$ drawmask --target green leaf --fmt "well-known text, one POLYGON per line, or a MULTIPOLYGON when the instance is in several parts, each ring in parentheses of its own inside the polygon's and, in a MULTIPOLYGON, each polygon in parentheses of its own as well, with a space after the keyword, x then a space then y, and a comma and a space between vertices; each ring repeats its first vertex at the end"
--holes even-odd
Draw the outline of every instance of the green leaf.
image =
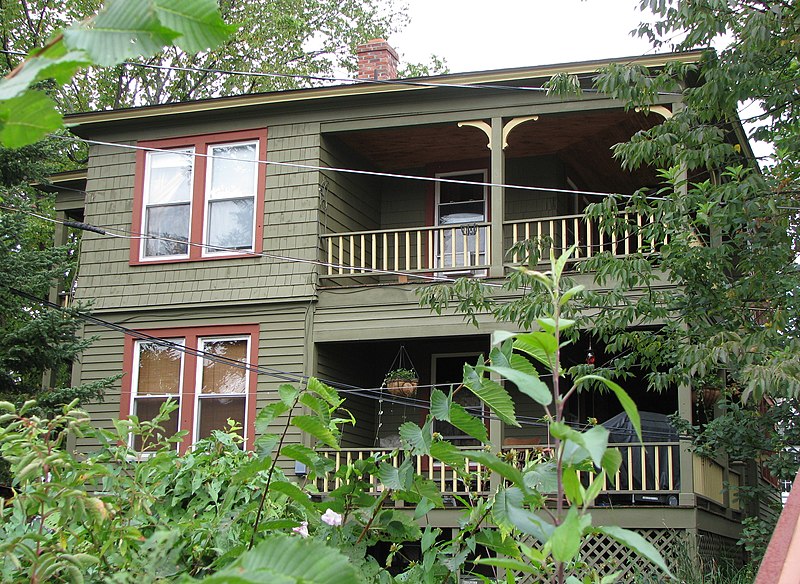
POLYGON ((564 468, 562 476, 562 482, 565 493, 571 503, 579 506, 583 505, 585 491, 578 477, 577 471, 573 468, 564 468))
POLYGON ((446 441, 439 441, 432 443, 430 450, 431 456, 435 459, 440 461, 447 465, 455 467, 463 466, 464 458, 461 451, 451 443, 446 441))
POLYGON ((523 491, 516 487, 500 488, 497 493, 492 508, 492 515, 498 526, 511 526, 536 539, 543 544, 550 539, 555 527, 532 511, 525 507, 523 491))
POLYGON ((609 448, 604 454, 601 464, 602 469, 604 470, 607 476, 611 479, 615 476, 621 466, 622 460, 622 455, 618 448, 609 448))
POLYGON ((402 440, 407 444, 414 455, 428 455, 430 452, 430 448, 432 441, 432 433, 430 420, 427 420, 425 424, 421 428, 412 422, 404 422, 399 428, 399 433, 402 440))
POLYGON ((269 538, 241 556, 232 564, 219 572, 200 581, 204 584, 258 583, 271 582, 278 584, 359 584, 360 580, 350 559, 335 548, 329 547, 322 542, 311 538, 302 538, 285 535, 277 535, 269 538))
POLYGON ((449 421, 449 417, 451 398, 442 391, 434 388, 431 393, 430 404, 431 402, 430 411, 431 415, 437 420, 442 421, 449 421))
POLYGON ((465 459, 478 463, 501 475, 504 478, 518 486, 524 486, 524 481, 523 476, 520 470, 510 464, 506 463, 493 453, 482 451, 470 451, 464 450, 460 452, 465 459))
POLYGON ((640 417, 638 410, 635 404, 624 389, 616 383, 599 375, 589 374, 576 379, 574 383, 577 386, 585 381, 592 380, 598 381, 603 383, 614 392, 618 400, 634 426, 640 442, 642 442, 642 437, 640 417))
POLYGON ((563 306, 573 297, 581 293, 585 290, 585 285, 576 285, 571 288, 565 292, 563 294, 559 301, 559 305, 563 306))
POLYGON ((307 382, 307 389, 313 392, 328 403, 331 407, 336 408, 340 406, 343 402, 336 390, 330 386, 322 382, 318 379, 314 377, 310 377, 307 382))
POLYGON ((481 376, 472 366, 464 364, 464 385, 486 404, 487 404, 493 413, 504 422, 515 427, 521 427, 515 417, 513 401, 507 391, 497 383, 481 376))
POLYGON ((175 43, 190 54, 214 48, 221 44, 235 28, 225 24, 221 17, 216 0, 154 0, 154 5, 159 21, 163 26, 180 34, 175 43))
MULTIPOLYGON (((544 330, 549 334, 554 334, 556 327, 556 321, 552 318, 545 317, 536 319, 536 321, 540 326, 544 330)), ((557 323, 560 331, 563 331, 568 329, 575 325, 576 321, 571 319, 564 318, 560 318, 557 323)))
POLYGON ((546 384, 539 379, 537 375, 533 375, 519 371, 513 368, 492 366, 484 368, 505 378, 514 383, 521 392, 527 395, 541 405, 547 406, 552 403, 552 393, 546 384))
POLYGON ((582 538, 582 519, 579 515, 575 507, 571 507, 568 512, 564 520, 554 531, 550 539, 552 557, 558 562, 569 562, 573 560, 578 553, 580 549, 582 538))
POLYGON ((540 571, 540 567, 533 566, 522 561, 510 558, 496 557, 498 558, 480 558, 473 561, 473 563, 483 565, 493 566, 516 572, 529 573, 536 573, 540 571))
POLYGON ((301 490, 297 485, 285 480, 274 480, 269 487, 270 492, 274 492, 282 494, 301 505, 303 507, 312 512, 316 512, 316 508, 306 492, 301 490))
POLYGON ((320 455, 312 449, 300 444, 290 444, 285 446, 281 450, 281 454, 290 459, 295 460, 303 464, 316 475, 323 475, 332 470, 335 466, 333 461, 326 457, 320 455))
POLYGON ((278 389, 279 395, 282 403, 291 408, 300 394, 299 390, 290 384, 281 384, 278 389))
POLYGON ((43 138, 48 134, 62 127, 62 115, 57 111, 55 102, 41 91, 28 90, 9 100, 0 101, 0 144, 10 148, 18 148, 35 142, 43 138))
POLYGON ((557 481, 556 464, 554 460, 548 460, 548 461, 537 464, 531 468, 524 471, 523 476, 526 488, 537 491, 541 493, 555 493, 557 490, 557 481))
POLYGON ((673 577, 662 556, 653 545, 637 533, 617 526, 601 526, 594 529, 594 533, 602 533, 624 545, 649 561, 662 570, 668 576, 673 577))
POLYGON ((468 413, 464 407, 457 403, 453 402, 450 405, 449 422, 454 426, 482 443, 488 443, 489 441, 487 430, 484 422, 468 413))
POLYGON ((134 2, 126 0, 109 0, 90 23, 78 23, 63 32, 65 43, 68 47, 85 51, 97 65, 110 66, 130 58, 152 55, 171 43, 180 34, 161 25, 156 16, 152 0, 138 0, 134 2))
POLYGON ((281 402, 275 402, 264 407, 258 414, 255 421, 255 425, 256 433, 261 434, 267 432, 271 423, 278 417, 289 411, 289 406, 281 402))
POLYGON ((324 401, 308 393, 304 393, 299 399, 299 403, 305 406, 316 414, 319 419, 326 425, 330 424, 331 419, 329 407, 324 401))
POLYGON ((558 344, 555 338, 551 334, 540 331, 535 331, 537 332, 518 334, 514 342, 514 348, 527 354, 546 366, 550 370, 552 369, 556 352, 558 348, 558 344))
POLYGON ((0 79, 0 100, 7 100, 22 94, 36 82, 47 79, 53 79, 60 84, 66 83, 80 67, 91 64, 85 54, 79 51, 72 51, 55 59, 40 57, 33 57, 27 60, 23 66, 13 78, 6 78, 0 79))
POLYGON ((596 467, 600 468, 603 457, 607 449, 609 432, 605 427, 599 425, 595 426, 584 432, 581 432, 572 428, 563 422, 559 422, 550 424, 551 434, 559 439, 571 441, 581 446, 589 453, 592 460, 596 467))
POLYGON ((388 489, 399 490, 406 490, 410 489, 413 483, 413 468, 411 462, 412 458, 407 458, 401 463, 399 467, 395 467, 386 461, 378 465, 378 477, 383 485, 388 489))
POLYGON ((306 432, 325 444, 339 451, 340 449, 338 438, 331 429, 315 416, 304 415, 292 417, 291 424, 306 432))
POLYGON ((422 497, 420 501, 417 505, 415 509, 414 515, 414 519, 417 520, 423 517, 430 511, 436 507, 435 503, 426 497, 422 497))
POLYGON ((593 503, 601 491, 603 486, 604 480, 607 475, 605 470, 602 470, 599 474, 594 477, 588 489, 585 490, 584 499, 584 508, 586 508, 593 503))

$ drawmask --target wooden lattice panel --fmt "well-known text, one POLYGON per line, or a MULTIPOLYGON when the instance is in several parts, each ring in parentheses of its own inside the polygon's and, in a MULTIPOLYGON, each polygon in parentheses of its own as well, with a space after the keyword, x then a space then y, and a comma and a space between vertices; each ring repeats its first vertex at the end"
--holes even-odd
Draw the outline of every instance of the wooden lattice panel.
MULTIPOLYGON (((601 535, 593 537, 586 542, 582 550, 581 558, 587 569, 577 568, 574 573, 581 578, 585 572, 594 571, 601 575, 607 575, 618 571, 623 573, 619 582, 662 582, 660 571, 644 559, 638 557, 633 551, 607 536, 601 535)), ((686 556, 687 546, 687 536, 684 530, 662 529, 639 529, 634 530, 655 546, 665 559, 671 569, 682 552, 686 556)), ((536 575, 517 574, 517 584, 546 584, 552 581, 552 576, 548 574, 536 575)), ((528 545, 535 545, 535 542, 527 541, 528 545)))
POLYGON ((699 531, 697 538, 698 555, 701 562, 703 562, 704 566, 709 568, 713 565, 720 566, 728 565, 736 567, 742 567, 744 560, 744 556, 742 548, 736 544, 735 539, 729 538, 705 531, 699 531))

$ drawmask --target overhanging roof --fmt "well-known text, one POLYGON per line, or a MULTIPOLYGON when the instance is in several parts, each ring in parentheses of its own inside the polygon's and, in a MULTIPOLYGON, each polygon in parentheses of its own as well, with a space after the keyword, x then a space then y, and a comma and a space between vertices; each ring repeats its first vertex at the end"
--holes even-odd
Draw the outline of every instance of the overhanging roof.
POLYGON ((65 117, 65 122, 71 126, 86 126, 111 122, 157 118, 166 116, 279 104, 327 99, 348 96, 371 95, 433 90, 451 85, 471 85, 509 83, 535 79, 546 79, 558 73, 577 75, 591 73, 612 63, 626 63, 649 67, 659 67, 672 62, 690 63, 699 61, 704 51, 693 51, 646 56, 636 56, 608 59, 466 73, 451 74, 428 77, 403 79, 398 82, 389 81, 384 83, 364 82, 343 85, 242 95, 230 97, 215 98, 150 106, 72 114, 65 117))

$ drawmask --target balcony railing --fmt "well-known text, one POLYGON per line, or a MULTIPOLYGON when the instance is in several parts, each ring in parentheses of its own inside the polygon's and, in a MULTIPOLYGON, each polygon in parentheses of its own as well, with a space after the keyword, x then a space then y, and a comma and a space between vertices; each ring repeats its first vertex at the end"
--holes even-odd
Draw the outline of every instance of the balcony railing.
MULTIPOLYGON (((469 477, 462 476, 453 468, 424 455, 414 455, 412 463, 416 473, 420 474, 437 484, 441 493, 464 495, 484 495, 489 493, 489 479, 490 471, 481 464, 467 460, 466 467, 469 471, 469 477)), ((393 449, 377 448, 350 448, 337 451, 330 449, 323 449, 319 451, 321 455, 326 457, 332 461, 334 465, 333 471, 327 475, 319 478, 317 485, 321 492, 330 492, 341 486, 342 481, 334 476, 339 469, 357 461, 380 455, 387 456, 396 453, 387 460, 397 468, 403 460, 393 449)), ((375 494, 379 493, 381 489, 379 480, 374 475, 367 478, 371 484, 370 493, 375 494)))
MULTIPOLYGON (((610 253, 615 256, 623 256, 654 249, 663 242, 645 239, 641 228, 652 223, 652 219, 641 215, 624 213, 619 216, 617 223, 610 232, 600 228, 598 222, 581 214, 530 219, 504 222, 504 239, 508 249, 526 240, 539 239, 549 239, 552 246, 551 250, 545 250, 542 261, 549 261, 551 251, 556 258, 571 247, 576 246, 575 259, 587 259, 604 252, 610 253)), ((516 252, 511 260, 514 264, 523 260, 522 255, 516 252)))
MULTIPOLYGON (((326 264, 325 273, 326 277, 370 275, 374 270, 405 273, 422 272, 470 273, 481 275, 491 264, 491 227, 489 223, 480 223, 325 234, 322 238, 323 257, 326 264)), ((549 240, 552 247, 546 251, 540 261, 549 262, 551 252, 557 258, 573 245, 577 246, 576 259, 590 258, 602 252, 607 252, 619 256, 656 249, 663 241, 646 240, 641 229, 651 223, 652 219, 640 215, 621 214, 612 230, 601 229, 597 222, 578 214, 503 222, 503 240, 505 251, 524 241, 534 239, 549 240)), ((524 258, 519 252, 506 260, 517 264, 524 258)))
MULTIPOLYGON (((680 489, 679 444, 670 442, 640 444, 609 444, 622 454, 622 464, 618 472, 613 476, 605 478, 602 493, 610 495, 676 495, 680 489)), ((461 475, 455 469, 423 455, 415 455, 412 462, 416 472, 437 484, 441 493, 463 495, 487 495, 490 491, 490 471, 480 463, 467 460, 466 467, 469 472, 468 476, 461 475)), ((318 487, 321 492, 329 492, 341 486, 341 480, 333 476, 340 468, 375 455, 389 456, 393 453, 393 449, 377 448, 348 448, 338 451, 323 448, 321 454, 333 461, 334 471, 318 479, 318 487)), ((529 461, 546 459, 548 453, 543 446, 523 446, 503 449, 504 458, 514 461, 519 468, 523 468, 529 461)), ((368 477, 371 487, 370 493, 377 494, 380 490, 380 483, 376 477, 368 477)), ((395 467, 401 463, 400 455, 396 453, 388 459, 395 467)), ((579 473, 581 480, 588 485, 589 473, 579 473)))
POLYGON ((399 272, 461 272, 478 270, 487 268, 491 257, 490 240, 490 227, 488 223, 467 224, 327 234, 322 236, 322 244, 327 265, 326 276, 349 275, 370 275, 372 270, 399 272))

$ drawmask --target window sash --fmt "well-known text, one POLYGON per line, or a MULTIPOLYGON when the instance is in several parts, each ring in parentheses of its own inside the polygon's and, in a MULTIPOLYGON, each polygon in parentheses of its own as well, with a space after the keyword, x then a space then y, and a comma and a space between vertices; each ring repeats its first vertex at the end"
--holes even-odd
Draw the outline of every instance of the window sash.
POLYGON ((209 145, 204 190, 204 214, 203 243, 207 245, 226 248, 222 249, 203 248, 202 256, 210 256, 230 253, 230 250, 255 250, 255 217, 258 182, 260 151, 260 140, 248 140, 243 141, 209 145), (239 239, 229 243, 225 239, 226 233, 220 233, 217 228, 221 226, 212 219, 212 208, 216 206, 221 209, 236 201, 250 201, 248 217, 243 221, 227 222, 229 227, 238 227, 245 222, 249 222, 249 226, 240 230, 239 239), (245 190, 225 191, 215 187, 216 175, 225 171, 231 172, 248 173, 247 165, 252 165, 251 173, 243 185, 245 190), (217 151, 242 147, 253 146, 252 160, 227 156, 217 153, 217 151), (249 235, 246 240, 244 234, 249 235), (225 159, 214 158, 219 156, 225 159))
MULTIPOLYGON (((194 193, 195 172, 194 147, 164 151, 146 152, 146 157, 141 225, 143 234, 159 237, 174 235, 173 239, 184 239, 189 240, 191 231, 192 200, 194 193), (180 222, 183 229, 176 235, 151 231, 151 210, 184 207, 189 207, 185 219, 181 217, 180 222), (176 183, 170 193, 168 180, 164 185, 163 174, 159 169, 177 169, 179 173, 188 168, 188 176, 181 179, 179 174, 172 180, 176 183), (178 166, 168 164, 170 157, 186 156, 186 165, 183 170, 178 166)), ((139 256, 143 259, 155 259, 159 260, 188 257, 189 253, 188 245, 154 239, 142 238, 139 256)))

